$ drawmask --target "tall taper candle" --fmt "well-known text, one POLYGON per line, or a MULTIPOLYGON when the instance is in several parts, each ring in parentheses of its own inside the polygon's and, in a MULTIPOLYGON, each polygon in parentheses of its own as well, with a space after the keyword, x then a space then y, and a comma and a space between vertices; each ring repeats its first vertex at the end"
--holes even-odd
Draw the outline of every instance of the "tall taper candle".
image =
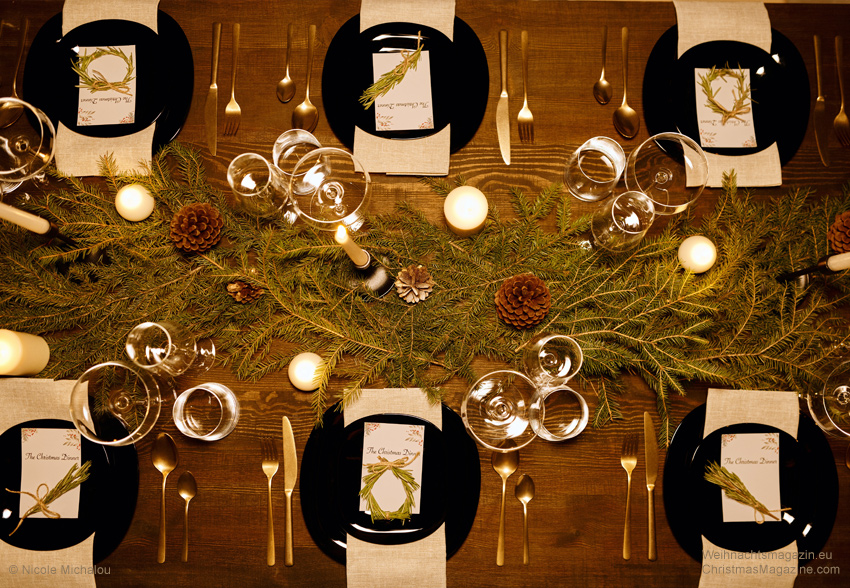
POLYGON ((0 218, 22 227, 37 234, 46 234, 50 229, 50 222, 47 220, 30 213, 11 206, 4 203, 0 203, 0 218))
POLYGON ((370 262, 370 254, 364 250, 355 243, 349 236, 344 225, 339 225, 335 235, 335 240, 341 245, 356 267, 361 268, 365 268, 370 262))

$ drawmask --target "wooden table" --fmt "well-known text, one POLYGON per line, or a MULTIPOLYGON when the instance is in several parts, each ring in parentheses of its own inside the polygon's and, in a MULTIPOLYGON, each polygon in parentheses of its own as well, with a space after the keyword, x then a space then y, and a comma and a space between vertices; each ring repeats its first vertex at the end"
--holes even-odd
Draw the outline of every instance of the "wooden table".
MULTIPOLYGON (((655 42, 676 20, 672 3, 460 1, 455 10, 479 35, 490 63, 490 99, 481 127, 467 146, 452 156, 450 176, 462 174, 508 217, 508 191, 513 185, 533 193, 560 178, 569 152, 591 135, 616 136, 610 119, 623 94, 619 28, 630 26, 629 103, 642 113, 641 84, 645 62, 655 42), (534 114, 536 143, 521 146, 513 121, 513 162, 508 168, 500 158, 494 121, 499 82, 498 30, 510 30, 509 81, 512 117, 521 106, 520 29, 528 29, 531 41, 529 101, 534 114), (600 41, 603 24, 609 27, 608 79, 615 84, 615 97, 606 107, 596 104, 590 90, 600 71, 600 41)), ((180 450, 180 465, 168 481, 168 558, 165 564, 155 564, 161 475, 149 464, 153 434, 139 443, 140 487, 135 519, 123 542, 105 562, 96 583, 102 586, 345 586, 345 568, 324 555, 313 542, 301 517, 299 492, 295 491, 295 567, 282 566, 284 497, 279 478, 274 498, 278 524, 278 566, 265 566, 266 479, 260 468, 259 436, 278 435, 281 415, 291 417, 300 456, 313 424, 308 395, 294 391, 284 372, 254 383, 240 382, 222 368, 202 376, 233 387, 243 408, 238 428, 226 439, 210 444, 192 441, 179 434, 170 417, 170 403, 155 430, 172 433, 180 450), (185 468, 194 472, 201 490, 191 505, 192 531, 189 563, 179 563, 183 503, 176 491, 176 478, 185 468)), ((489 465, 490 454, 481 449, 482 479, 480 503, 474 526, 461 550, 447 563, 448 586, 697 586, 701 567, 677 545, 665 520, 662 479, 657 493, 658 561, 648 562, 644 461, 641 453, 633 484, 633 558, 624 562, 621 551, 626 476, 618 460, 623 434, 642 430, 642 412, 655 410, 654 393, 638 378, 627 378, 622 404, 623 421, 598 430, 588 429, 577 439, 559 445, 537 440, 522 452, 520 471, 533 475, 538 492, 531 504, 531 566, 521 564, 521 505, 511 497, 508 502, 507 565, 495 567, 500 481, 489 465)), ((307 24, 319 25, 311 98, 322 112, 321 72, 324 54, 337 29, 360 9, 357 0, 267 1, 230 0, 162 1, 161 8, 181 24, 195 53, 195 91, 189 116, 177 140, 197 146, 204 156, 210 181, 226 191, 225 170, 233 156, 251 150, 270 155, 273 140, 290 126, 291 112, 303 98, 307 24), (221 97, 230 92, 230 24, 241 22, 242 37, 237 92, 244 117, 235 138, 220 137, 217 157, 210 157, 205 144, 203 108, 209 78, 212 21, 224 23, 219 84, 221 97), (282 74, 287 23, 296 23, 291 72, 299 86, 295 99, 283 106, 273 91, 282 74)), ((809 68, 811 92, 816 96, 812 34, 819 33, 824 41, 825 93, 832 116, 839 110, 832 38, 839 33, 850 39, 850 5, 769 4, 771 23, 797 46, 809 68)), ((837 192, 850 178, 850 152, 831 137, 833 165, 821 166, 811 125, 799 152, 783 170, 783 187, 753 190, 756 199, 779 197, 792 185, 812 185, 820 196, 837 192)), ((842 503, 833 533, 812 573, 797 579, 797 586, 844 586, 850 569, 850 510, 842 503)), ((441 223, 441 201, 413 177, 375 177, 372 210, 384 210, 406 198, 436 223, 441 223)), ((59 0, 4 1, 0 17, 15 23, 28 16, 34 32, 63 6, 59 0)), ((685 397, 673 400, 671 420, 676 423, 703 401, 709 384, 694 382, 685 397)), ((0 42, 0 70, 7 92, 18 39, 7 30, 0 42)), ((849 496, 850 472, 843 464, 846 439, 830 441, 837 463, 842 502, 849 496)), ((457 411, 467 384, 454 380, 445 387, 445 402, 457 411)), ((339 145, 322 114, 315 134, 324 145, 339 145)), ((698 215, 711 208, 719 192, 707 189, 696 207, 698 215)), ((644 124, 637 138, 622 142, 627 153, 648 136, 644 124)), ((475 365, 481 374, 497 366, 481 359, 475 365)), ((182 377, 181 388, 202 381, 182 377)), ((576 202, 577 212, 587 212, 589 206, 576 202)), ((585 391, 593 411, 595 400, 585 391)))

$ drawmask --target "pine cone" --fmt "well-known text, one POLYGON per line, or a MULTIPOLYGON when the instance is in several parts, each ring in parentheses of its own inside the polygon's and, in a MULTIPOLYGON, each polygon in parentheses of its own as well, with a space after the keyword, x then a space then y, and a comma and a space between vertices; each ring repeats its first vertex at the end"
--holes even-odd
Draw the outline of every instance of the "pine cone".
POLYGON ((400 271, 395 282, 395 286, 398 294, 405 302, 414 304, 426 299, 429 295, 435 283, 427 269, 421 265, 410 265, 400 271))
POLYGON ((529 273, 515 276, 504 281, 501 287, 496 294, 495 299, 498 314, 502 320, 518 329, 525 329, 540 323, 548 313, 551 303, 551 295, 545 283, 533 274, 529 273))
POLYGON ((238 280, 228 284, 226 288, 229 295, 235 299, 238 302, 245 304, 252 302, 259 298, 264 292, 262 288, 254 286, 240 280, 238 280))
POLYGON ((170 227, 170 237, 177 248, 187 253, 200 253, 208 250, 218 243, 221 237, 221 230, 223 222, 219 211, 207 203, 199 203, 185 206, 174 215, 170 227))
POLYGON ((850 210, 836 215, 834 222, 829 229, 827 234, 828 240, 833 250, 837 253, 842 253, 850 251, 850 210))

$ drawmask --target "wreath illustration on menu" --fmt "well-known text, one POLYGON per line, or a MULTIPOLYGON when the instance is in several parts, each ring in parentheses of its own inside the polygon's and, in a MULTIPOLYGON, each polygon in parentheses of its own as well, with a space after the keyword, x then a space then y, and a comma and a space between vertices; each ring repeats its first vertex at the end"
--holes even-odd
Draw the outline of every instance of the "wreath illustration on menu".
POLYGON ((367 474, 363 478, 364 485, 359 494, 366 501, 369 508, 372 522, 377 519, 390 520, 399 520, 403 522, 411 518, 411 512, 415 504, 413 493, 419 488, 419 484, 415 481, 413 474, 406 467, 419 457, 420 451, 411 457, 402 457, 394 461, 390 461, 380 456, 377 457, 378 462, 370 464, 363 464, 367 470, 367 474), (406 497, 404 502, 398 510, 391 512, 384 511, 372 493, 374 486, 380 477, 389 470, 401 483, 406 497))
POLYGON ((700 86, 707 99, 705 106, 722 117, 721 124, 725 125, 730 119, 743 120, 738 116, 750 112, 752 103, 750 86, 747 82, 747 77, 742 68, 732 69, 727 66, 723 68, 712 67, 706 75, 700 75, 700 86), (729 108, 720 103, 717 96, 718 90, 715 84, 718 80, 722 83, 727 83, 727 78, 731 78, 736 81, 736 87, 732 92, 734 104, 729 108))
POLYGON ((112 90, 127 95, 131 94, 130 82, 135 78, 135 68, 132 55, 126 55, 122 49, 114 47, 98 48, 90 54, 82 53, 76 59, 72 59, 72 70, 80 76, 80 83, 75 87, 83 89, 87 89, 92 93, 112 90), (109 80, 99 71, 90 68, 95 61, 106 56, 118 57, 125 62, 127 69, 123 79, 119 81, 109 80))

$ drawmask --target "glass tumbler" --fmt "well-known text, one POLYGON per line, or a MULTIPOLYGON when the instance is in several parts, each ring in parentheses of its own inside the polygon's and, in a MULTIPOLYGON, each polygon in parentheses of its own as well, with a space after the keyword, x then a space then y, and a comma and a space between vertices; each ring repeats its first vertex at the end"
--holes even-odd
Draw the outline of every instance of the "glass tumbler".
POLYGON ((207 371, 215 360, 215 347, 211 340, 196 342, 194 335, 181 325, 170 321, 161 321, 157 323, 147 322, 138 325, 131 330, 127 338, 125 348, 127 355, 137 366, 156 373, 177 376, 184 373, 190 368, 207 371))
POLYGON ((550 441, 562 441, 575 437, 583 431, 587 424, 589 417, 589 411, 588 406, 581 394, 566 386, 557 386, 540 388, 534 398, 529 411, 529 419, 533 429, 537 436, 550 441))
POLYGON ((291 129, 281 134, 277 139, 273 147, 273 163, 281 172, 285 185, 289 186, 292 192, 299 195, 308 193, 312 188, 305 180, 306 172, 302 171, 297 177, 293 177, 292 172, 300 159, 312 151, 321 147, 320 142, 308 131, 301 129, 291 129))
POLYGON ((583 361, 583 354, 581 348, 575 340, 567 336, 550 333, 542 333, 529 341, 523 353, 523 365, 526 375, 539 387, 561 385, 573 377, 579 370, 583 361))
POLYGON ((566 167, 564 176, 566 185, 572 195, 581 200, 591 202, 602 200, 612 195, 625 167, 626 158, 622 148, 615 140, 601 136, 589 139, 574 152, 570 158, 566 167))
POLYGON ((593 244, 597 246, 613 252, 622 252, 635 247, 644 236, 652 224, 655 215, 653 202, 644 194, 640 192, 625 192, 604 203, 593 213, 591 221, 591 229, 593 244))
POLYGON ((174 421, 178 429, 185 435, 192 438, 207 441, 215 441, 223 438, 233 431, 239 419, 240 408, 238 400, 232 390, 218 383, 206 383, 183 391, 176 399, 172 412, 174 421))
POLYGON ((227 170, 227 179, 239 207, 246 213, 262 217, 282 216, 290 222, 294 222, 295 217, 291 207, 287 184, 283 177, 280 169, 270 163, 261 155, 254 153, 244 153, 233 159, 227 170))

